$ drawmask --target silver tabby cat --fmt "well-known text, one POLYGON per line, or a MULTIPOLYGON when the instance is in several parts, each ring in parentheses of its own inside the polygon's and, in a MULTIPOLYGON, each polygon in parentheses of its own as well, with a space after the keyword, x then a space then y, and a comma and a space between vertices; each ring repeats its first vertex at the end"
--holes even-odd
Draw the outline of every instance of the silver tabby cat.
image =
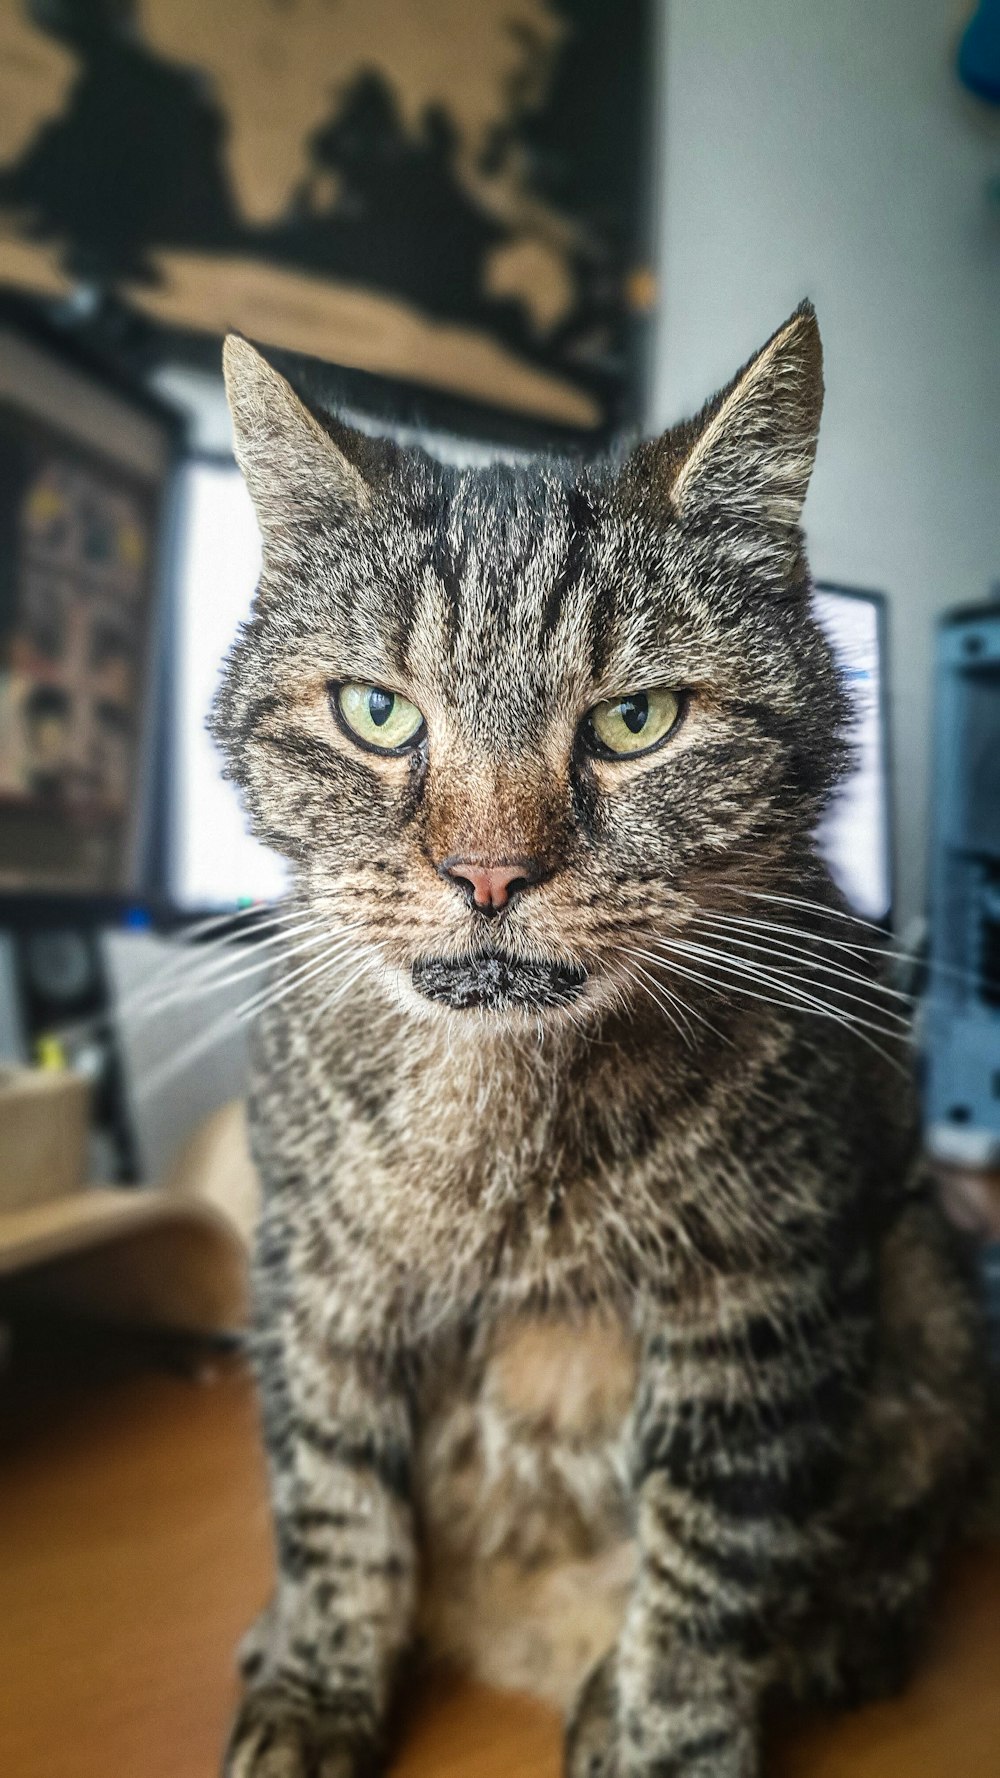
POLYGON ((280 1564, 274 1597, 244 1646, 245 1695, 226 1757, 227 1778, 360 1778, 386 1759, 401 1679, 441 1654, 494 1683, 533 1689, 566 1708, 569 1778, 755 1778, 762 1707, 775 1694, 847 1702, 901 1682, 979 1433, 980 1393, 972 1302, 918 1161, 896 1002, 882 981, 874 935, 850 920, 813 848, 816 822, 846 761, 844 692, 812 613, 799 519, 815 452, 823 383, 817 321, 804 305, 698 417, 617 462, 455 470, 314 413, 243 339, 227 341, 226 368, 239 457, 263 532, 263 569, 253 613, 228 659, 214 726, 258 834, 293 862, 286 973, 256 1029, 251 1122, 265 1200, 256 1258, 257 1350, 280 1564))

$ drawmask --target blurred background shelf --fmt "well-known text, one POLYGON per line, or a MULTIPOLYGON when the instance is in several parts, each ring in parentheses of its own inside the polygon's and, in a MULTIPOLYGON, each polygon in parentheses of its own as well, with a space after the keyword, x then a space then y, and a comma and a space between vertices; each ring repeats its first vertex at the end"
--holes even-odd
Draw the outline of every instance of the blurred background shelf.
MULTIPOLYGON (((82 1177, 63 1183, 57 1195, 0 1209, 0 1312, 30 1304, 121 1325, 219 1337, 239 1335, 245 1328, 248 1310, 248 1255, 257 1202, 257 1181, 248 1150, 243 1104, 235 1100, 201 1121, 159 1184, 148 1187, 102 1187, 85 1184, 82 1177)), ((0 1142, 5 1129, 0 1116, 0 1142)))

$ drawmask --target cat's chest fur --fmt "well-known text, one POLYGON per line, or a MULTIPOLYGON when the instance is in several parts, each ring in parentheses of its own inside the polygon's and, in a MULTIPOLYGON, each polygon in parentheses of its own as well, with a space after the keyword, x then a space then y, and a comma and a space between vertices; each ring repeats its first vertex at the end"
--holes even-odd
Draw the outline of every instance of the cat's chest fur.
POLYGON ((372 1056, 367 1032, 339 1032, 326 1051, 302 1041, 301 1024, 282 1036, 284 1068, 272 1077, 260 1055, 254 1120, 292 1186, 283 1223, 299 1293, 345 1341, 366 1341, 387 1323, 424 1355, 419 1366, 415 1495, 422 1558, 421 1629, 431 1648, 499 1684, 537 1690, 562 1705, 615 1636, 635 1564, 627 1482, 642 1317, 627 1255, 614 1231, 628 1228, 627 1202, 642 1187, 643 1161, 629 1147, 628 1094, 564 1068, 554 1079, 543 1055, 526 1068, 511 1053, 398 1055, 393 1066, 372 1056))
POLYGON ((382 1033, 355 1026, 339 1029, 324 1049, 306 1047, 294 1094, 287 1091, 288 1065, 274 1090, 262 1069, 256 1115, 272 1127, 283 1168, 291 1161, 306 1185, 299 1213, 324 1271, 339 1280, 351 1320, 390 1305, 392 1317, 418 1337, 441 1320, 455 1320, 472 1303, 489 1303, 488 1319, 536 1308, 573 1313, 595 1301, 634 1304, 641 1274, 661 1269, 672 1235, 672 1209, 697 1149, 718 1125, 707 1099, 695 1113, 674 1099, 664 1074, 593 1058, 576 1068, 553 1043, 450 1047, 433 1039, 395 1045, 382 1033), (378 1289, 369 1304, 368 1282, 378 1289))
POLYGON ((482 1331, 459 1365, 437 1372, 423 1405, 418 1492, 425 1584, 420 1627, 434 1655, 470 1664, 485 1681, 537 1690, 562 1705, 615 1635, 635 1565, 628 1488, 629 1435, 637 1365, 637 1342, 624 1324, 605 1313, 565 1318, 509 1314, 482 1331))

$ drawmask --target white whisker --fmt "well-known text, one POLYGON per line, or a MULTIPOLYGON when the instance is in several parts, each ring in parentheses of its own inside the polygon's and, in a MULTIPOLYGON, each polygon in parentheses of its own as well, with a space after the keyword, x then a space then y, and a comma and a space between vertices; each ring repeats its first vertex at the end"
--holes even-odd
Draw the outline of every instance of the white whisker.
POLYGON ((668 1005, 668 1001, 674 1005, 678 1004, 675 996, 662 984, 654 984, 654 980, 638 963, 633 970, 623 966, 625 975, 658 1006, 668 1021, 682 1038, 689 1048, 693 1048, 693 1035, 689 1027, 685 1030, 668 1005), (662 986, 662 998, 659 990, 662 986))
MULTIPOLYGON (((837 980, 844 980, 891 999, 911 1005, 911 997, 901 991, 870 977, 864 972, 847 970, 843 966, 827 962, 802 947, 791 946, 782 941, 772 940, 765 944, 757 943, 746 937, 719 930, 721 922, 705 919, 694 922, 698 927, 706 930, 713 936, 747 950, 780 960, 783 956, 802 963, 811 969, 837 980)), ((850 994, 845 989, 831 989, 849 999, 859 999, 874 1010, 878 1003, 850 994)), ((888 1016, 909 1023, 909 1019, 889 1008, 879 1008, 888 1016)))
POLYGON ((138 1083, 136 1090, 139 1097, 148 1097, 179 1071, 208 1051, 230 1033, 234 1025, 242 1025, 267 1011, 294 990, 334 966, 336 961, 351 941, 351 934, 339 934, 336 939, 318 959, 314 956, 275 984, 254 992, 239 1005, 212 1021, 207 1030, 178 1051, 138 1083))
POLYGON ((893 949, 888 939, 880 944, 867 944, 830 936, 809 926, 764 920, 757 917, 730 913, 722 914, 711 908, 701 917, 721 920, 727 925, 756 931, 771 932, 807 939, 811 942, 833 948, 860 961, 867 956, 877 956, 887 960, 918 961, 893 949))
POLYGON ((278 913, 258 919, 243 932, 235 934, 230 930, 234 924, 260 912, 254 907, 241 913, 214 916, 163 940, 168 953, 157 959, 150 974, 108 1009, 87 1016, 60 1027, 60 1034, 69 1041, 131 1017, 137 1009, 146 1006, 152 991, 163 988, 188 973, 192 976, 198 975, 205 953, 215 958, 219 947, 231 947, 249 942, 252 935, 279 925, 288 930, 286 913, 278 913), (221 926, 229 929, 213 939, 204 937, 221 926))
MULTIPOLYGON (((713 1024, 701 1010, 684 1001, 676 994, 667 989, 662 981, 657 984, 661 990, 668 993, 672 1001, 689 1019, 693 1018, 703 1025, 714 1036, 721 1041, 728 1042, 728 1037, 713 1024)), ((632 945, 623 948, 619 946, 620 954, 634 958, 644 955, 641 951, 637 951, 632 945)))
POLYGON ((261 955, 276 945, 284 946, 282 956, 287 960, 320 943, 330 934, 326 920, 316 920, 293 929, 291 935, 281 932, 247 946, 240 942, 236 957, 213 957, 205 969, 194 968, 190 974, 149 999, 140 1007, 136 1022, 141 1024, 158 1015, 170 1005, 202 998, 206 995, 224 991, 244 979, 274 966, 277 959, 269 955, 261 955), (249 962, 243 954, 248 948, 251 954, 249 962), (241 962, 243 967, 235 968, 237 962, 241 962))
POLYGON ((349 977, 346 983, 338 983, 337 987, 332 994, 311 1012, 310 1016, 318 1018, 322 1016, 329 1010, 330 1006, 337 1003, 357 980, 364 974, 371 964, 372 959, 377 959, 377 953, 372 946, 363 946, 365 955, 360 965, 349 977))
MULTIPOLYGON (((656 941, 686 954, 718 963, 724 969, 749 976, 770 986, 781 988, 794 995, 804 1004, 812 1004, 826 1011, 832 1010, 830 1003, 797 985, 809 980, 791 971, 765 969, 753 961, 710 947, 682 940, 661 940, 656 941)), ((888 1009, 874 1008, 865 1000, 868 1011, 877 1010, 886 1018, 894 1019, 903 1027, 903 1031, 895 1031, 865 1020, 838 1005, 836 1011, 860 1027, 866 1027, 890 1038, 900 1038, 909 1032, 910 1022, 907 1018, 888 1009)), ((832 987, 829 992, 839 994, 842 999, 859 1001, 860 997, 832 987)), ((817 984, 809 983, 814 989, 817 984)))
POLYGON ((751 889, 740 885, 741 892, 754 898, 818 912, 829 918, 849 923, 874 933, 884 934, 884 928, 877 923, 817 901, 804 898, 751 889))
POLYGON ((712 918, 724 920, 724 924, 762 931, 770 931, 806 938, 811 942, 844 953, 858 960, 871 956, 883 959, 890 965, 909 965, 917 967, 926 967, 934 973, 971 984, 979 980, 976 972, 943 963, 915 953, 901 950, 886 935, 881 943, 869 944, 835 937, 821 932, 810 926, 801 926, 772 922, 734 914, 718 915, 712 910, 712 918))
MULTIPOLYGON (((660 967, 702 984, 712 992, 724 998, 733 993, 787 1010, 799 1005, 805 1010, 814 1012, 816 1016, 827 1018, 854 1033, 892 1066, 905 1074, 909 1071, 857 1026, 864 1024, 857 1017, 802 997, 792 985, 786 985, 782 998, 750 988, 742 981, 724 981, 680 963, 673 957, 642 952, 646 957, 660 967)), ((898 1042, 901 1034, 890 1031, 882 1034, 898 1042)))

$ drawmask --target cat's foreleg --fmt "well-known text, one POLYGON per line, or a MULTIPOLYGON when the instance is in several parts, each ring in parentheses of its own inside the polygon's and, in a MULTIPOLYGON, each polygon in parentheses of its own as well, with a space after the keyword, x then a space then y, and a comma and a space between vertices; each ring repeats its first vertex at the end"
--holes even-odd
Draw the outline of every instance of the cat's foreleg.
MULTIPOLYGON (((739 1612, 712 1595, 719 1582, 694 1554, 694 1541, 684 1538, 685 1497, 658 1476, 647 1478, 639 1503, 640 1562, 637 1581, 617 1647, 615 1664, 617 1761, 613 1778, 643 1778, 668 1771, 677 1778, 758 1778, 759 1708, 767 1678, 767 1650, 761 1620, 767 1614, 761 1588, 748 1589, 739 1612)), ((696 1515, 704 1530, 703 1510, 696 1515)))
POLYGON ((672 1778, 758 1778, 758 1723, 762 1700, 774 1677, 784 1637, 810 1598, 815 1563, 823 1542, 823 1507, 836 1483, 837 1465, 831 1439, 847 1384, 837 1365, 816 1354, 812 1376, 793 1333, 768 1322, 766 1338, 771 1346, 764 1388, 758 1394, 753 1367, 736 1354, 700 1356, 685 1392, 683 1366, 647 1363, 638 1396, 635 1433, 636 1528, 639 1559, 637 1578, 618 1643, 583 1691, 567 1733, 567 1770, 571 1778, 647 1778, 669 1772, 672 1778))
POLYGON ((270 1466, 278 1564, 277 1591, 245 1645, 242 1659, 246 1690, 226 1756, 224 1778, 359 1778, 379 1768, 395 1672, 410 1639, 416 1588, 416 1564, 410 1491, 412 1430, 404 1382, 384 1356, 335 1345, 324 1316, 311 1317, 303 1303, 285 1303, 258 1342, 258 1366, 270 1466))
POLYGON ((683 1629, 659 1603, 650 1601, 641 1582, 618 1643, 591 1674, 576 1703, 567 1728, 565 1778, 678 1778, 758 1778, 758 1719, 763 1677, 749 1664, 729 1652, 711 1655, 687 1645, 683 1629))

